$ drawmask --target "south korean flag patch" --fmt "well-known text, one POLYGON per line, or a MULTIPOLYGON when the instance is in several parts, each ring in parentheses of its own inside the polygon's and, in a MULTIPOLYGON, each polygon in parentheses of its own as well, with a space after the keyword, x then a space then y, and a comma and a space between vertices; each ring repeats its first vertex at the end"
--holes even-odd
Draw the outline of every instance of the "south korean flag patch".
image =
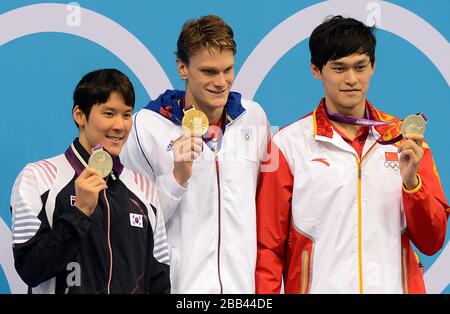
POLYGON ((136 227, 143 228, 143 215, 139 214, 130 213, 130 222, 131 226, 136 227))

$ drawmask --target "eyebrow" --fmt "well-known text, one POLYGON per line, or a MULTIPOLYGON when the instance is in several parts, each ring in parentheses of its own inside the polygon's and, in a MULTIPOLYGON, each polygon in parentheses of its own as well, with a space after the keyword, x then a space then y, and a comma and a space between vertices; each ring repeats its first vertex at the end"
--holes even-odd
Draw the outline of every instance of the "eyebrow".
MULTIPOLYGON (((201 66, 200 69, 203 70, 210 70, 219 71, 221 70, 217 67, 205 65, 206 66, 201 66)), ((225 70, 228 70, 234 67, 234 63, 225 68, 225 70)))
MULTIPOLYGON (((357 65, 366 64, 370 62, 370 58, 369 60, 363 59, 365 60, 360 60, 354 63, 353 65, 357 65)), ((331 65, 347 65, 347 64, 341 61, 331 61, 331 65)))
MULTIPOLYGON (((103 110, 118 111, 122 111, 114 106, 102 104, 101 109, 103 110)), ((127 110, 124 111, 128 112, 132 112, 133 110, 133 108, 129 106, 128 107, 127 105, 127 110), (129 110, 128 108, 129 107, 129 110)))

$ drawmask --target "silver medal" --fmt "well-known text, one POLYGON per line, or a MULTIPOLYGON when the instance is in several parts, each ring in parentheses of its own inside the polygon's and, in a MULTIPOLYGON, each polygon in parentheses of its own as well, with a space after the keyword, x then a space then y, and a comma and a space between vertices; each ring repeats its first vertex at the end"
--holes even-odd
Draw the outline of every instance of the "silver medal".
POLYGON ((426 121, 423 117, 423 116, 419 114, 420 115, 410 115, 403 120, 401 127, 401 132, 404 138, 405 136, 409 134, 419 134, 423 135, 425 133, 426 125, 426 121))
POLYGON ((90 157, 88 163, 88 167, 92 168, 98 171, 102 177, 103 178, 107 177, 111 172, 112 170, 113 164, 112 157, 106 151, 102 150, 95 150, 90 157))

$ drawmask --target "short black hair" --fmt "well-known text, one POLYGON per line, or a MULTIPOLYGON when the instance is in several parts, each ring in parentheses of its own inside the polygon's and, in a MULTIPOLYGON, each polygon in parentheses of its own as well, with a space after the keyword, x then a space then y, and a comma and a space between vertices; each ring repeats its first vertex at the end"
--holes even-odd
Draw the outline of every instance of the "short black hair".
POLYGON ((134 88, 128 77, 117 69, 101 69, 85 74, 77 85, 73 94, 73 100, 74 102, 72 110, 77 106, 86 116, 88 118, 93 105, 106 103, 110 97, 111 93, 116 92, 123 97, 123 99, 126 105, 134 108, 135 102, 135 95, 134 88))
POLYGON ((373 67, 375 60, 375 53, 376 39, 374 33, 376 28, 367 26, 358 20, 351 18, 345 18, 339 15, 328 18, 321 24, 315 28, 310 37, 309 44, 311 55, 311 63, 319 68, 320 72, 326 63, 331 60, 336 60, 354 54, 367 54, 373 67))

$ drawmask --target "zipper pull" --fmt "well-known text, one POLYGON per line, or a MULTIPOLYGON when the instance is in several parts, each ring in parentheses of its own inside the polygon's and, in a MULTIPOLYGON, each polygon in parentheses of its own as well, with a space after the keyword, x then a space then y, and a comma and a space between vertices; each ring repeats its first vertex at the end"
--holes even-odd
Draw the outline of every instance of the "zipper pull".
POLYGON ((116 180, 116 177, 112 171, 110 175, 113 180, 116 180))

